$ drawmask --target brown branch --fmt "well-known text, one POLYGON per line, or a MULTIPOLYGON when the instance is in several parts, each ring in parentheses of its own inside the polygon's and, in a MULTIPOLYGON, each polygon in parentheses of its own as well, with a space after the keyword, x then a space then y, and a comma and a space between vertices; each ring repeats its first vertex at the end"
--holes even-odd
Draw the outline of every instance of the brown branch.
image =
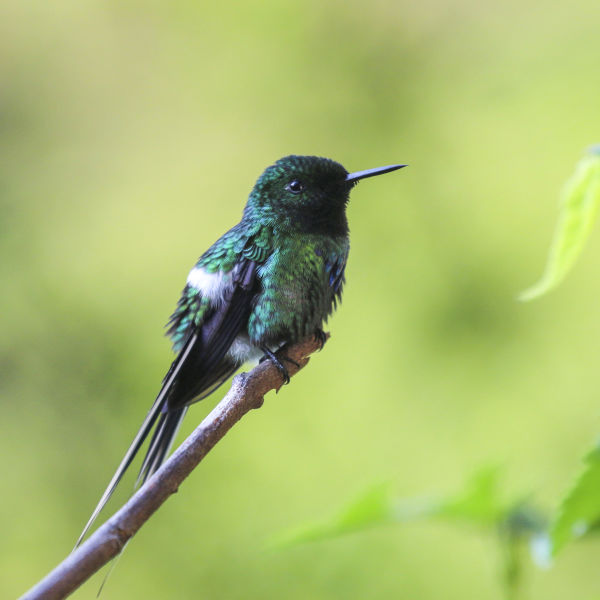
MULTIPOLYGON (((22 596, 20 600, 58 600, 66 597, 109 561, 118 555, 125 545, 151 516, 169 497, 231 427, 252 409, 261 408, 264 395, 271 390, 278 390, 282 384, 282 376, 271 361, 264 361, 248 373, 241 373, 234 378, 231 389, 223 399, 173 454, 170 458, 122 508, 105 523, 86 541, 35 586, 22 596)), ((286 361, 286 367, 291 376, 308 363, 308 356, 321 347, 320 340, 312 338, 276 353, 281 359, 281 353, 298 363, 299 367, 286 361)))

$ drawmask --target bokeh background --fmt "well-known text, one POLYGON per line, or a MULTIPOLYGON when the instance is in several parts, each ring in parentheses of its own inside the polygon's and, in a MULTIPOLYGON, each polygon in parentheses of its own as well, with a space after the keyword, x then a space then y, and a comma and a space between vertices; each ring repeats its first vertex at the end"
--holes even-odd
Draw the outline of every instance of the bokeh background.
MULTIPOLYGON (((248 191, 264 167, 288 153, 329 155, 352 171, 397 162, 411 163, 407 170, 360 184, 349 206, 352 246, 343 305, 328 325, 333 335, 325 350, 286 388, 239 424, 129 546, 105 589, 105 598, 319 598, 500 598, 497 551, 490 539, 440 523, 387 528, 277 552, 265 550, 265 539, 291 526, 326 516, 372 483, 392 479, 400 496, 450 491, 481 464, 498 460, 506 466, 508 491, 531 490, 541 505, 552 510, 576 473, 580 458, 598 434, 598 374, 600 236, 595 236, 568 282, 548 297, 528 305, 516 302, 516 295, 540 276, 555 220, 559 190, 585 148, 600 139, 600 4, 596 0, 477 2, 473 0, 286 2, 26 1, 9 0, 0 4, 0 355, 2 490, 0 505, 0 596, 7 598, 22 594, 69 551, 154 397, 172 356, 162 328, 199 253, 238 220, 248 191)), ((570 546, 550 572, 532 571, 526 580, 528 598, 598 598, 598 544, 570 546)), ((194 427, 222 393, 191 409, 180 439, 194 427)), ((103 575, 98 575, 73 596, 94 599, 103 575)), ((130 490, 128 483, 109 507, 115 510, 130 490)))

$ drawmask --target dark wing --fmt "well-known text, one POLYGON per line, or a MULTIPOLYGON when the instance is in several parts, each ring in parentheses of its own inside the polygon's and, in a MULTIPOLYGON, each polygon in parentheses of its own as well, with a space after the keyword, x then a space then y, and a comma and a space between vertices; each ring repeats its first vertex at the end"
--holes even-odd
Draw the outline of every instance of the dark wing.
POLYGON ((188 405, 209 395, 227 380, 239 367, 240 363, 227 355, 230 348, 236 337, 245 330, 252 305, 253 296, 256 292, 256 262, 244 261, 235 267, 233 275, 233 285, 229 294, 219 305, 209 310, 202 325, 191 335, 193 342, 185 359, 169 386, 162 411, 137 480, 143 482, 159 468, 167 455, 187 410, 188 405))
POLYGON ((192 333, 196 340, 171 385, 167 395, 167 411, 180 408, 205 397, 226 379, 231 370, 240 365, 226 355, 236 337, 245 330, 256 290, 256 263, 252 261, 243 261, 234 267, 232 286, 223 301, 208 310, 201 326, 192 333))
POLYGON ((341 299, 343 288, 345 281, 345 270, 348 254, 347 247, 345 253, 340 254, 335 253, 329 256, 325 264, 329 284, 334 293, 333 302, 333 308, 335 308, 337 304, 341 299))
POLYGON ((166 456, 189 404, 205 397, 222 384, 241 365, 226 355, 237 335, 245 330, 257 284, 256 275, 256 262, 244 259, 234 267, 230 292, 217 306, 209 308, 201 325, 192 329, 163 381, 159 394, 92 514, 77 542, 77 547, 109 499, 154 426, 156 426, 149 449, 143 463, 138 480, 144 481, 160 467, 166 456))

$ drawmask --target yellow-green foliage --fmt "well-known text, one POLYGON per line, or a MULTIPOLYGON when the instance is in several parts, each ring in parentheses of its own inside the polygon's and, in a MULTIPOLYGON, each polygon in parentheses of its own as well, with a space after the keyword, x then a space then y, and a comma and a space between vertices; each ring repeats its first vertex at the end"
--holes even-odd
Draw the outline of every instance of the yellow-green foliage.
POLYGON ((552 289, 559 284, 570 269, 579 255, 586 241, 595 222, 600 198, 600 148, 595 147, 579 163, 574 174, 566 184, 561 205, 561 210, 554 238, 543 277, 538 283, 521 294, 521 300, 529 300, 539 297, 552 289))
MULTIPOLYGON (((332 339, 295 380, 236 427, 130 545, 106 586, 106 599, 259 599, 469 598, 496 600, 494 547, 441 522, 417 528, 385 528, 280 552, 262 552, 264 539, 288 527, 322 517, 376 481, 392 479, 400 496, 446 493, 477 466, 489 460, 507 463, 508 488, 534 491, 543 508, 556 505, 579 459, 598 432, 599 235, 594 237, 568 281, 543 303, 519 304, 514 297, 538 274, 555 216, 555 197, 580 150, 599 138, 600 3, 596 0, 508 2, 274 1, 247 2, 67 0, 61 2, 6 0, 0 3, 0 363, 2 486, 0 518, 0 598, 15 598, 68 553, 152 401, 173 355, 162 329, 199 254, 238 220, 248 193, 263 168, 287 153, 328 155, 352 171, 393 163, 411 164, 397 175, 373 179, 354 189, 348 211, 352 239, 343 304, 329 322, 332 339)), ((597 557, 585 543, 566 547, 552 572, 529 581, 534 599, 590 598, 597 593, 597 557)), ((213 397, 190 410, 182 436, 215 404, 213 397)), ((72 597, 94 599, 102 573, 72 597)), ((116 508, 129 492, 127 481, 109 507, 116 508)))

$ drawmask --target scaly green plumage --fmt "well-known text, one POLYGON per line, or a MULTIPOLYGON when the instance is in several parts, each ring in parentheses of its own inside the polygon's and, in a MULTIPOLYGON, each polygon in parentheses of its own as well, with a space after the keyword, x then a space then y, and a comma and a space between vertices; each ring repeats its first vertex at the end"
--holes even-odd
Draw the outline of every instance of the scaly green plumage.
MULTIPOLYGON (((168 333, 178 354, 164 380, 160 393, 81 535, 80 541, 108 499, 150 432, 154 431, 140 474, 142 482, 153 473, 164 460, 189 405, 205 397, 218 387, 248 359, 264 353, 276 361, 273 351, 284 345, 319 333, 341 297, 349 248, 348 227, 345 210, 351 189, 361 179, 395 170, 404 165, 396 165, 349 174, 340 164, 329 159, 311 156, 288 156, 268 167, 258 180, 249 196, 241 221, 215 242, 200 258, 190 273, 177 307, 168 324, 168 333)), ((279 369, 287 376, 283 363, 276 362, 279 369)))
POLYGON ((248 330, 251 342, 258 346, 268 344, 271 340, 278 341, 285 340, 292 343, 311 335, 321 327, 333 310, 336 302, 341 296, 344 279, 344 272, 349 246, 347 237, 336 239, 324 239, 320 236, 307 235, 294 237, 279 245, 257 271, 263 287, 249 319, 248 330), (291 263, 294 269, 284 268, 291 263))

